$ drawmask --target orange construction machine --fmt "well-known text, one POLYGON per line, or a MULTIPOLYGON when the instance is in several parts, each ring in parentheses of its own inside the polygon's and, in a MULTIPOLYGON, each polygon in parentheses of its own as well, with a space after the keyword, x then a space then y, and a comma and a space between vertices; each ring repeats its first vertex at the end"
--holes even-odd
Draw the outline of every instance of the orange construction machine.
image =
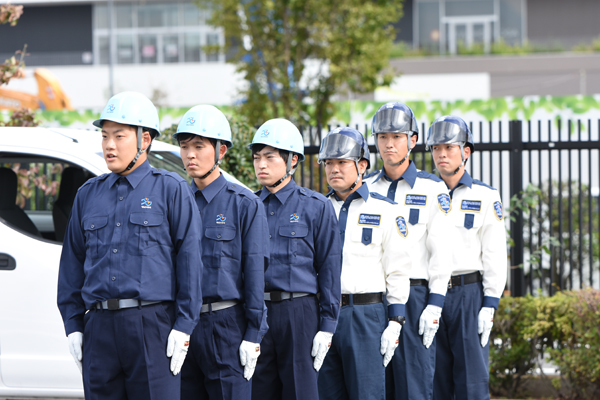
POLYGON ((39 68, 34 71, 34 76, 37 82, 38 88, 38 94, 36 95, 21 92, 0 87, 0 109, 7 109, 14 110, 23 108, 49 110, 73 109, 69 99, 63 91, 56 77, 46 69, 39 68))

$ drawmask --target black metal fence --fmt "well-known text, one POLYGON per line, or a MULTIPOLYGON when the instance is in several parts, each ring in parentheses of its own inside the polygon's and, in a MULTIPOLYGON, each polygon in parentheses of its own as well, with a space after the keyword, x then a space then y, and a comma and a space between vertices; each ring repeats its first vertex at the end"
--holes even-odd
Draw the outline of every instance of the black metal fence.
MULTIPOLYGON (((471 123, 475 144, 475 152, 467 164, 467 168, 472 176, 498 189, 508 214, 507 223, 510 251, 507 265, 510 269, 508 288, 512 295, 520 296, 529 293, 553 294, 558 290, 579 289, 587 287, 600 288, 599 260, 600 244, 600 120, 549 121, 500 121, 471 123)), ((299 172, 301 184, 323 193, 327 191, 324 169, 316 160, 322 135, 333 128, 301 127, 304 136, 306 160, 299 172)), ((424 146, 426 127, 423 123, 417 145, 410 156, 420 170, 433 171, 433 163, 424 146)), ((381 168, 381 160, 377 157, 373 139, 369 136, 372 169, 381 168)), ((369 126, 354 126, 363 133, 369 132, 369 126)))

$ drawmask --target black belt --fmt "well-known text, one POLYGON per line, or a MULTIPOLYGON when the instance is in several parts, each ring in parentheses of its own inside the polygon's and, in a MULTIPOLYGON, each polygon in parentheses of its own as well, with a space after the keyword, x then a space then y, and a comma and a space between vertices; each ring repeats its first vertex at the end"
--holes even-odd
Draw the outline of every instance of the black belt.
POLYGON ((428 280, 424 279, 410 279, 410 286, 428 286, 428 280))
POLYGON ((463 285, 470 284, 482 281, 482 277, 481 272, 477 271, 472 273, 461 275, 451 276, 448 286, 448 290, 455 286, 459 286, 463 285))
POLYGON ((286 300, 295 298, 299 298, 308 296, 312 296, 314 294, 303 292, 297 292, 275 291, 270 292, 264 292, 264 301, 280 302, 286 300))
POLYGON ((105 301, 99 302, 94 304, 93 308, 100 310, 104 309, 113 311, 127 308, 140 307, 160 303, 163 301, 150 301, 135 299, 109 299, 105 301))
POLYGON ((383 293, 362 293, 360 294, 342 294, 341 305, 344 306, 349 305, 351 297, 352 295, 352 303, 355 305, 363 305, 379 303, 383 302, 383 293))

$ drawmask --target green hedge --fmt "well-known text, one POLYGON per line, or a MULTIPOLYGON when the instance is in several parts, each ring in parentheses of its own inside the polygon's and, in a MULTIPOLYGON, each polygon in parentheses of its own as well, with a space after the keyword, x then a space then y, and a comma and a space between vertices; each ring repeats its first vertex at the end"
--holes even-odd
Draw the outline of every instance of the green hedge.
POLYGON ((543 357, 558 367, 559 376, 548 377, 543 374, 537 375, 537 379, 547 380, 553 386, 556 398, 573 399, 600 399, 600 291, 591 289, 586 290, 561 292, 551 297, 539 296, 529 296, 517 298, 505 297, 501 299, 490 340, 490 390, 493 395, 510 397, 531 395, 524 390, 524 383, 533 376, 543 357))

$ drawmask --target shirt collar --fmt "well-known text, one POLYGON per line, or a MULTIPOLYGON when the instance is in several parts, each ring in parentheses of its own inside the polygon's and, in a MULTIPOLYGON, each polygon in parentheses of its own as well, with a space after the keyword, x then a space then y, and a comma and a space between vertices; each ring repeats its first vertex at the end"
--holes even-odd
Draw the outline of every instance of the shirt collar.
POLYGON ((142 164, 128 174, 129 175, 122 176, 113 172, 109 175, 108 180, 110 186, 114 185, 121 177, 127 180, 131 186, 135 189, 142 179, 147 175, 151 168, 147 159, 142 164))
POLYGON ((472 178, 466 170, 464 170, 464 173, 455 187, 450 190, 450 197, 452 198, 453 193, 456 189, 462 185, 466 186, 470 188, 472 187, 473 178, 472 180, 472 178))
MULTIPOLYGON (((407 169, 400 178, 395 181, 405 180, 410 186, 412 190, 416 181, 417 174, 417 170, 413 162, 411 160, 407 169)), ((390 182, 394 182, 394 180, 388 176, 385 171, 385 167, 383 167, 380 173, 377 177, 373 182, 374 183, 383 178, 390 182)))
POLYGON ((266 187, 263 187, 260 192, 259 195, 260 200, 263 201, 271 194, 279 200, 281 204, 285 203, 287 199, 298 186, 292 178, 287 184, 275 193, 271 193, 266 187))
POLYGON ((207 203, 211 202, 227 183, 227 181, 221 173, 213 182, 211 182, 208 186, 201 190, 197 187, 194 180, 192 180, 191 187, 192 190, 195 195, 198 192, 203 196, 207 203))
MULTIPOLYGON (((362 197, 365 202, 368 200, 369 196, 370 193, 367 185, 363 183, 357 190, 350 194, 346 200, 347 201, 352 201, 359 198, 360 197, 362 197)), ((334 198, 338 201, 342 201, 342 199, 337 195, 333 189, 327 194, 327 198, 333 194, 334 198)))

